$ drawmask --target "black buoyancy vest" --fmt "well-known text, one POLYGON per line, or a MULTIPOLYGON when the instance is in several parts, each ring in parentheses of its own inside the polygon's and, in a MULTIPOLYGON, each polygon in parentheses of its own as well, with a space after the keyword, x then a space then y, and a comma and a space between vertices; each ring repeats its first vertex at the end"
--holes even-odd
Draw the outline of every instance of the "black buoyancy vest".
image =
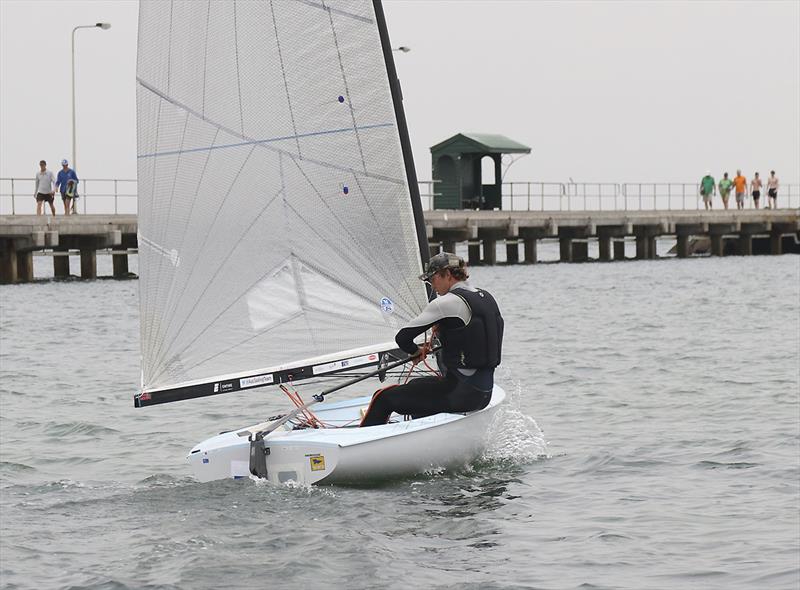
POLYGON ((494 368, 500 364, 504 324, 500 311, 495 300, 488 292, 481 290, 471 291, 461 288, 449 291, 464 300, 471 310, 471 320, 466 326, 455 328, 447 326, 448 321, 440 325, 440 337, 443 347, 443 361, 447 368, 494 368))

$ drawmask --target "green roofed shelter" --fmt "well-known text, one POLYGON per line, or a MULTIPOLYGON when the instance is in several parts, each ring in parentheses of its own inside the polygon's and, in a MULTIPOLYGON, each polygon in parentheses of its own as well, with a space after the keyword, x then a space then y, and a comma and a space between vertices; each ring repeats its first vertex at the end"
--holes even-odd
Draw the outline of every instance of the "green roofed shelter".
POLYGON ((434 209, 502 209, 502 177, 501 160, 503 154, 530 154, 531 148, 502 135, 477 133, 459 133, 431 147, 432 167, 432 177, 434 181, 434 209), (482 172, 484 158, 489 158, 493 163, 493 174, 486 174, 484 179, 482 172))

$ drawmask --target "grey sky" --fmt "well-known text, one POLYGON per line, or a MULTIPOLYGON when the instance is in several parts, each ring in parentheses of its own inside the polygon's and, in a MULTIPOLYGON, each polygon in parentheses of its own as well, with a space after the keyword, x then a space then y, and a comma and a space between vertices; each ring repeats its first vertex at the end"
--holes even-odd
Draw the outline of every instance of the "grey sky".
MULTIPOLYGON (((708 168, 716 174, 741 167, 747 176, 774 168, 785 183, 800 181, 800 2, 589 2, 423 1, 387 0, 385 8, 392 44, 411 46, 411 53, 395 53, 419 179, 430 179, 430 146, 459 131, 498 132, 533 147, 533 154, 514 163, 505 180, 574 181, 696 181, 708 168)), ((70 31, 75 25, 111 21, 111 30, 88 29, 77 32, 78 173, 87 178, 136 178, 135 83, 137 2, 61 2, 1 0, 0 7, 0 176, 32 176, 41 157, 53 168, 71 152, 70 85, 70 31)))

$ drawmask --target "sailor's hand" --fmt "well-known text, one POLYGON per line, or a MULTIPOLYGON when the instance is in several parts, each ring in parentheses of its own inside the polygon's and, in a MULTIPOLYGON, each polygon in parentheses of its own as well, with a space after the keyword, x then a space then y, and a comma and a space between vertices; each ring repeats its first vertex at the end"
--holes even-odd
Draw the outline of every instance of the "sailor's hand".
POLYGON ((415 363, 413 364, 420 363, 425 360, 428 355, 428 347, 427 343, 417 347, 417 352, 413 353, 409 358, 415 363))
POLYGON ((424 361, 432 349, 432 345, 430 342, 426 342, 419 346, 416 352, 411 357, 414 362, 417 363, 424 361))

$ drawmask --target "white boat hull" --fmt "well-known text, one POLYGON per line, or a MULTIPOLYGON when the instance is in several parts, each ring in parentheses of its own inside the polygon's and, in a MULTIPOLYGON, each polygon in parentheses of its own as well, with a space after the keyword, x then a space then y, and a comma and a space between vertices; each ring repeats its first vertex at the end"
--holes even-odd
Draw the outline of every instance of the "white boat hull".
MULTIPOLYGON (((488 428, 499 406, 505 398, 505 392, 495 384, 490 404, 484 409, 466 414, 439 414, 420 419, 404 421, 399 416, 392 416, 399 421, 367 428, 349 427, 273 431, 265 439, 268 479, 276 484, 292 481, 302 484, 354 483, 398 477, 466 465, 481 455, 488 441, 488 428)), ((187 457, 195 478, 204 481, 231 478, 249 477, 250 432, 263 429, 264 423, 215 436, 195 446, 187 457)), ((357 424, 360 419, 360 411, 369 404, 370 396, 340 402, 313 406, 315 415, 326 424, 357 424)))

